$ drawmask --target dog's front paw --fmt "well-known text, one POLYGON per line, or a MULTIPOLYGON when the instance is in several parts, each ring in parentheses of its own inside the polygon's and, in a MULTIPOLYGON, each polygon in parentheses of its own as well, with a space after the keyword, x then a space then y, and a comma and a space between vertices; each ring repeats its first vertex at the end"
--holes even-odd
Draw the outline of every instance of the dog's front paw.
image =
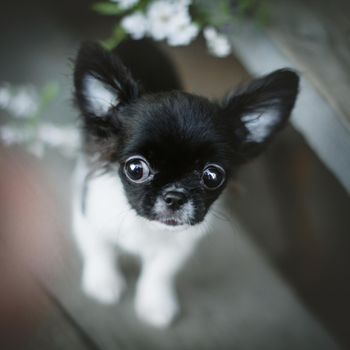
POLYGON ((179 306, 175 295, 173 291, 166 289, 159 289, 152 288, 148 289, 142 289, 138 290, 136 297, 135 304, 136 313, 140 319, 149 324, 155 327, 160 328, 164 328, 168 327, 179 313, 179 306))
POLYGON ((82 281, 82 288, 85 294, 103 304, 111 304, 119 302, 126 288, 126 284, 124 278, 119 274, 113 271, 97 271, 93 269, 85 268, 83 272, 82 281))

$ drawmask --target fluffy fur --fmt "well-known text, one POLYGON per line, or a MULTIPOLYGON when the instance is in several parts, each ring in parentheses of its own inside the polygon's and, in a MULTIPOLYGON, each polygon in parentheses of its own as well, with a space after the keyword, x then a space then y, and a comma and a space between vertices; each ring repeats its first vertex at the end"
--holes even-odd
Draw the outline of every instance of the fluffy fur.
POLYGON ((298 90, 298 75, 287 69, 279 70, 249 83, 227 96, 222 103, 212 102, 205 98, 175 90, 147 94, 117 57, 95 44, 84 44, 80 50, 76 62, 74 77, 76 103, 82 114, 85 151, 77 167, 74 206, 74 232, 84 260, 82 283, 86 293, 104 303, 113 303, 119 300, 125 288, 125 282, 115 262, 118 257, 117 247, 141 257, 142 271, 138 282, 135 300, 136 311, 140 318, 154 326, 163 327, 168 326, 180 310, 173 286, 176 274, 191 253, 211 218, 210 210, 230 179, 235 175, 240 165, 259 154, 286 123, 294 105, 298 90))

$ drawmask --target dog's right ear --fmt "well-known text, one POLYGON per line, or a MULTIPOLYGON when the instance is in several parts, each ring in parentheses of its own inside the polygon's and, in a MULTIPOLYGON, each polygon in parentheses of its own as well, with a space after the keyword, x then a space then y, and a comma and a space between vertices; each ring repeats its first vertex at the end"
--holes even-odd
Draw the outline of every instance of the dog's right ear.
POLYGON ((138 97, 140 93, 138 85, 128 70, 116 56, 102 48, 99 44, 93 43, 84 43, 79 50, 75 64, 74 75, 75 101, 87 123, 104 124, 114 115, 121 106, 138 97))

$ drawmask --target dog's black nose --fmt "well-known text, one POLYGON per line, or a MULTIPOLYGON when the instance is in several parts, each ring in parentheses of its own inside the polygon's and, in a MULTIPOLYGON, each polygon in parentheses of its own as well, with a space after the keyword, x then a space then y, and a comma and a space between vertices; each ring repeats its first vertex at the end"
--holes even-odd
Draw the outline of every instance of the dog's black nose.
POLYGON ((174 210, 176 210, 180 208, 181 206, 187 202, 187 197, 184 193, 177 191, 168 191, 170 192, 166 192, 163 196, 165 202, 167 206, 168 207, 174 210))

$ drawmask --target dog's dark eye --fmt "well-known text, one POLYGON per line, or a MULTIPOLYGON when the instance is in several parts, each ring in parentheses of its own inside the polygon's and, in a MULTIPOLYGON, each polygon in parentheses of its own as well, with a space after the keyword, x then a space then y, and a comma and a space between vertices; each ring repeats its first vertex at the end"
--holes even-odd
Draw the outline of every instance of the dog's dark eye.
POLYGON ((211 165, 207 165, 203 172, 201 181, 204 187, 210 190, 212 190, 216 189, 222 185, 225 179, 225 172, 223 168, 215 164, 209 164, 211 165))
POLYGON ((134 157, 132 157, 127 160, 125 164, 124 171, 129 180, 136 183, 141 183, 146 181, 149 180, 152 175, 150 168, 145 159, 141 158, 138 156, 134 157))

